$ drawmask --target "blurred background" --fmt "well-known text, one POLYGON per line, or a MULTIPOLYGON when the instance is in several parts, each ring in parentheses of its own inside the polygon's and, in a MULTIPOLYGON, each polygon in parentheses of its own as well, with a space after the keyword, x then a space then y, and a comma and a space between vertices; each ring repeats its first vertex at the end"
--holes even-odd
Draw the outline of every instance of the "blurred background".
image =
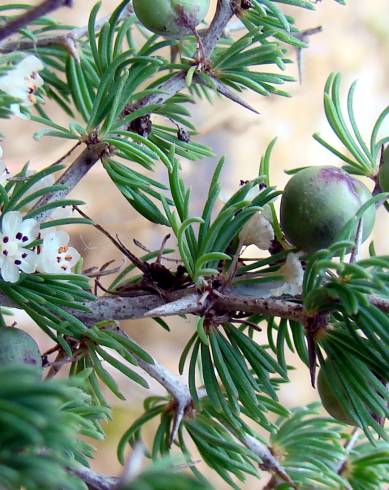
MULTIPOLYGON (((335 157, 313 140, 311 135, 316 131, 338 146, 328 127, 322 106, 323 87, 329 73, 335 71, 342 72, 344 92, 353 80, 359 79, 356 95, 356 117, 364 135, 369 136, 372 126, 381 110, 389 104, 389 7, 388 0, 377 0, 366 2, 349 0, 346 7, 338 5, 334 0, 318 1, 316 13, 285 7, 284 11, 296 16, 296 23, 302 29, 323 26, 323 32, 310 38, 310 47, 304 53, 304 75, 302 84, 294 83, 284 86, 292 98, 271 97, 266 98, 246 92, 243 98, 260 112, 258 116, 225 99, 215 98, 213 105, 203 101, 193 108, 193 117, 199 131, 196 140, 208 144, 216 154, 216 158, 193 163, 183 162, 186 183, 192 187, 193 213, 199 213, 208 188, 207 184, 218 158, 225 154, 226 162, 222 178, 224 194, 230 194, 238 187, 239 181, 253 178, 257 175, 260 158, 271 139, 277 136, 278 141, 273 152, 271 174, 272 184, 282 188, 288 179, 283 170, 305 165, 322 164, 339 164, 335 157)), ((87 201, 86 212, 113 234, 117 234, 136 253, 136 248, 131 241, 135 238, 151 249, 158 248, 167 229, 149 223, 142 219, 132 210, 107 177, 98 164, 71 195, 87 201)), ((72 142, 48 138, 36 142, 31 137, 37 126, 25 120, 15 118, 0 122, 0 131, 5 137, 2 143, 5 162, 12 173, 28 160, 35 170, 51 164, 70 149, 72 142)), ((114 373, 128 400, 121 402, 106 395, 113 403, 113 421, 107 425, 107 440, 98 444, 94 468, 107 474, 117 474, 121 471, 115 453, 118 440, 134 419, 142 413, 142 401, 148 395, 165 393, 161 387, 153 383, 148 392, 131 384, 120 374, 114 373)), ((172 371, 177 372, 178 359, 183 347, 193 331, 192 320, 173 319, 168 321, 172 331, 168 333, 151 321, 139 321, 125 322, 123 326, 131 335, 172 371)), ((86 267, 99 266, 112 259, 121 260, 109 241, 90 227, 72 229, 72 243, 84 257, 86 267)), ((289 407, 302 405, 317 399, 317 394, 310 386, 307 370, 291 355, 289 362, 297 368, 290 372, 291 383, 281 389, 280 401, 289 407)), ((94 0, 75 1, 73 9, 63 9, 55 17, 78 26, 85 25, 94 0)), ((386 216, 380 209, 374 234, 377 253, 387 253, 389 237, 386 216)), ((16 319, 22 328, 28 329, 40 342, 43 351, 51 345, 23 315, 17 314, 16 319)), ((67 117, 57 109, 57 114, 48 103, 49 111, 57 122, 68 124, 67 117)), ((113 0, 102 0, 102 13, 109 13, 118 2, 113 0)), ((228 488, 214 474, 207 471, 208 476, 218 489, 228 488)), ((288 73, 297 77, 297 65, 289 65, 288 73)), ((261 488, 252 479, 243 488, 261 488)), ((292 49, 289 56, 295 60, 296 52, 292 49)), ((150 427, 147 437, 151 438, 154 428, 150 427)), ((385 128, 389 133, 389 119, 385 128)))

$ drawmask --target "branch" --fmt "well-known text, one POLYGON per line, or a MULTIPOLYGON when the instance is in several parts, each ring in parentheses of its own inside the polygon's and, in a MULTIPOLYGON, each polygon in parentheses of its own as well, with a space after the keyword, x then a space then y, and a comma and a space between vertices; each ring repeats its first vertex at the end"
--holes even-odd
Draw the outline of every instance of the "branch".
POLYGON ((284 482, 288 482, 293 488, 297 488, 293 482, 280 463, 272 453, 270 449, 255 438, 249 435, 245 435, 242 439, 243 444, 254 453, 262 460, 261 469, 268 471, 277 476, 279 480, 281 480, 284 482))
POLYGON ((22 15, 18 16, 7 23, 0 29, 0 41, 4 40, 35 20, 46 15, 51 12, 59 8, 64 6, 68 7, 72 7, 73 1, 71 0, 45 0, 35 7, 29 9, 24 13, 22 15))
MULTIPOLYGON (((81 304, 91 310, 87 312, 81 312, 77 310, 67 309, 67 311, 75 316, 86 324, 93 324, 103 319, 120 321, 125 320, 132 320, 158 316, 165 317, 189 314, 200 315, 206 311, 208 304, 201 304, 201 295, 190 289, 184 289, 170 294, 168 303, 157 294, 147 293, 137 296, 126 297, 118 296, 102 296, 93 301, 86 301, 81 304)), ((236 294, 232 291, 219 296, 213 305, 222 312, 234 313, 238 311, 250 314, 262 314, 269 317, 274 316, 299 321, 304 321, 304 313, 303 306, 297 302, 301 299, 292 297, 287 300, 276 298, 261 298, 236 294)), ((370 304, 375 306, 385 313, 389 313, 389 299, 375 295, 367 295, 366 297, 370 304)), ((20 308, 18 304, 12 301, 7 295, 0 293, 0 305, 5 307, 20 308)))
MULTIPOLYGON (((186 409, 192 406, 192 399, 188 387, 184 382, 155 360, 153 364, 147 363, 143 360, 133 353, 138 362, 139 367, 166 389, 168 393, 172 396, 175 402, 175 416, 170 440, 171 444, 175 438, 180 425, 185 415, 186 409)), ((278 476, 281 480, 289 483, 294 487, 293 482, 280 463, 271 452, 269 448, 253 437, 249 435, 243 436, 236 434, 234 430, 229 429, 232 434, 236 437, 249 449, 260 458, 262 462, 260 468, 264 470, 269 471, 278 476)), ((198 390, 199 397, 206 396, 206 390, 198 390)), ((126 333, 119 329, 120 334, 126 336, 126 333)))
MULTIPOLYGON (((8 53, 16 51, 20 51, 55 45, 62 45, 72 56, 78 60, 78 54, 76 48, 76 42, 88 34, 88 26, 84 26, 82 27, 74 28, 69 32, 48 36, 40 37, 36 40, 24 39, 17 41, 12 41, 2 45, 0 45, 0 53, 8 53)), ((108 15, 97 20, 95 24, 95 32, 98 33, 105 23, 109 20, 110 16, 108 15)), ((134 14, 131 2, 122 12, 119 18, 122 19, 134 14)))
MULTIPOLYGON (((173 441, 182 419, 185 414, 185 409, 191 405, 192 399, 189 391, 187 387, 183 382, 164 367, 155 361, 154 365, 148 364, 138 358, 139 366, 153 378, 157 380, 173 397, 178 404, 178 408, 176 408, 176 416, 175 427, 173 428, 171 440, 173 441), (184 411, 177 413, 185 400, 184 411)), ((277 459, 274 457, 269 448, 253 437, 249 435, 243 437, 239 437, 233 432, 234 435, 249 449, 261 459, 262 463, 260 468, 275 474, 284 481, 293 484, 291 479, 277 459)), ((207 392, 200 390, 199 396, 205 396, 207 392)))
MULTIPOLYGON (((154 358, 152 363, 148 363, 134 353, 131 353, 137 361, 139 367, 166 389, 166 390, 172 397, 175 403, 174 410, 174 417, 172 430, 170 436, 170 446, 176 438, 178 430, 188 408, 192 407, 192 398, 189 390, 185 383, 181 379, 174 375, 154 358)), ((118 327, 108 327, 106 331, 113 330, 124 337, 129 337, 126 333, 118 327)))
POLYGON ((70 472, 82 480, 87 485, 90 490, 112 490, 116 489, 119 482, 119 478, 103 476, 84 466, 79 467, 70 469, 70 472))
MULTIPOLYGON (((56 184, 63 184, 67 186, 65 189, 49 194, 45 194, 35 205, 33 209, 36 209, 49 203, 65 198, 68 194, 80 181, 103 155, 106 151, 106 145, 101 143, 87 146, 78 157, 67 169, 56 182, 56 184)), ((42 223, 49 217, 53 210, 51 209, 38 214, 35 218, 38 222, 42 223)))
MULTIPOLYGON (((46 195, 33 207, 36 208, 54 201, 58 199, 64 198, 97 162, 105 150, 101 149, 97 152, 91 147, 87 147, 77 160, 73 162, 66 172, 59 178, 56 184, 65 184, 68 189, 55 193, 46 195)), ((161 105, 167 100, 185 88, 186 84, 185 78, 186 74, 185 71, 181 71, 156 88, 156 93, 146 96, 136 103, 131 105, 124 109, 123 114, 128 114, 140 108, 153 104, 161 105)), ((205 55, 209 57, 228 23, 232 17, 233 13, 230 0, 218 0, 217 9, 213 20, 207 32, 202 41, 205 55)), ((39 216, 40 223, 47 218, 50 213, 49 211, 39 216)))
MULTIPOLYGON (((200 315, 206 311, 209 305, 207 303, 201 304, 201 295, 191 289, 178 291, 171 295, 168 302, 164 301, 159 295, 149 294, 127 298, 118 296, 108 297, 100 297, 95 301, 84 302, 83 305, 90 309, 90 313, 68 310, 82 321, 89 323, 101 321, 102 318, 113 320, 140 319, 147 317, 166 317, 179 315, 192 314, 200 315)), ((237 295, 233 291, 216 297, 213 307, 221 311, 234 313, 240 311, 249 314, 261 314, 302 321, 304 314, 302 305, 291 301, 277 298, 259 298, 237 295)), ((389 309, 389 299, 387 303, 389 309)))
POLYGON ((345 454, 343 458, 339 463, 336 468, 336 472, 340 475, 341 475, 345 468, 347 464, 348 459, 351 452, 360 438, 361 432, 359 428, 354 428, 350 436, 350 438, 347 442, 344 447, 345 451, 345 454))
POLYGON ((216 12, 214 17, 206 34, 202 40, 204 54, 208 57, 210 56, 213 50, 223 33, 227 25, 233 16, 234 12, 232 8, 232 0, 218 0, 216 12))

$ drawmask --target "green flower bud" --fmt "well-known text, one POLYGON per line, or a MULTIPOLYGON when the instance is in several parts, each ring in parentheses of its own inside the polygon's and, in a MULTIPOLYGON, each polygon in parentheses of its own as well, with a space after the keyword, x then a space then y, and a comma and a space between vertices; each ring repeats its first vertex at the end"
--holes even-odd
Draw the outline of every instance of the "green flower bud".
MULTIPOLYGON (((338 239, 340 233, 348 221, 353 218, 361 206, 371 198, 371 193, 365 185, 341 169, 330 166, 317 166, 303 169, 293 176, 286 185, 281 201, 280 221, 282 229, 289 241, 298 248, 310 253, 329 246, 338 239)), ((362 241, 366 240, 371 233, 375 222, 375 206, 370 206, 365 212, 362 219, 362 241)))
MULTIPOLYGON (((328 378, 326 373, 323 368, 321 368, 318 375, 317 384, 319 394, 323 406, 330 415, 337 420, 345 423, 349 425, 355 426, 356 425, 354 421, 350 415, 345 411, 336 391, 334 389, 332 380, 328 378)), ((340 388, 340 393, 346 398, 346 393, 340 388)), ((324 364, 328 365, 331 361, 327 358, 324 364)))
POLYGON ((42 366, 40 350, 34 339, 28 334, 22 330, 10 327, 0 327, 0 367, 15 365, 28 365, 36 368, 39 373, 42 371, 42 366))
POLYGON ((193 32, 196 27, 204 18, 208 12, 210 0, 134 0, 133 5, 135 13, 139 20, 146 28, 155 33, 161 35, 180 38, 193 32))

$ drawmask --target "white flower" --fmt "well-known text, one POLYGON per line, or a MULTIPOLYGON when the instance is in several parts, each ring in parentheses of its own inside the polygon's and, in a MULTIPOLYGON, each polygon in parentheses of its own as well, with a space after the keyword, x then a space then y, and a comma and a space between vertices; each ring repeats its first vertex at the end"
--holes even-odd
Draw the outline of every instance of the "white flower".
POLYGON ((20 271, 27 273, 33 273, 36 269, 37 257, 35 252, 24 247, 39 237, 39 225, 37 221, 33 219, 29 219, 23 220, 21 213, 14 211, 4 213, 2 220, 2 233, 0 233, 0 243, 1 247, 0 262, 0 269, 1 275, 4 281, 14 283, 18 281, 20 275, 20 271))
POLYGON ((75 248, 68 246, 69 242, 69 235, 63 231, 49 231, 44 237, 40 252, 38 256, 38 261, 37 268, 39 272, 48 273, 70 273, 72 268, 76 265, 80 258, 80 255, 75 248))
POLYGON ((270 291, 272 296, 281 296, 285 294, 293 295, 297 295, 302 293, 302 286, 303 282, 304 272, 303 268, 299 259, 299 254, 289 253, 284 264, 280 268, 277 272, 277 274, 281 274, 284 276, 285 282, 280 286, 270 291))
POLYGON ((10 173, 7 168, 6 169, 5 163, 2 159, 3 153, 2 147, 0 145, 0 183, 3 187, 5 185, 10 175, 10 173))
POLYGON ((265 210, 254 214, 244 225, 239 235, 239 239, 242 241, 243 245, 256 245, 260 249, 265 250, 269 249, 275 237, 273 227, 269 219, 265 216, 266 212, 265 210))
POLYGON ((32 55, 29 55, 20 62, 12 69, 7 74, 0 77, 0 90, 4 91, 10 96, 20 100, 20 103, 11 104, 11 110, 17 114, 20 114, 20 106, 28 107, 36 103, 35 91, 43 85, 43 80, 37 73, 44 68, 42 62, 36 57, 32 55))

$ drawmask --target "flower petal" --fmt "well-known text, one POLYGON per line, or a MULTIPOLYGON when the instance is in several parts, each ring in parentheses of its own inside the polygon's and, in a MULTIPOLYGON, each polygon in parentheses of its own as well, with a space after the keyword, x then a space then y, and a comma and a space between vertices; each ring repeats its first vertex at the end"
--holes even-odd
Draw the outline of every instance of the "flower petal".
POLYGON ((22 223, 22 216, 20 212, 16 211, 11 211, 3 214, 2 225, 2 231, 3 235, 7 235, 8 236, 14 238, 16 234, 19 230, 22 223))
POLYGON ((20 74, 26 75, 30 75, 33 73, 43 70, 44 67, 40 59, 33 55, 29 55, 19 62, 16 68, 20 74))
POLYGON ((262 213, 255 213, 246 223, 242 229, 239 235, 240 240, 242 241, 244 245, 255 245, 259 248, 263 250, 268 250, 270 247, 274 238, 274 231, 271 223, 264 217, 262 213))
POLYGON ((28 274, 35 272, 37 265, 37 256, 35 252, 27 249, 20 249, 20 254, 18 258, 21 262, 19 266, 20 270, 28 274))
POLYGON ((58 248, 62 246, 66 246, 69 242, 70 238, 67 232, 61 230, 59 231, 52 231, 46 235, 44 237, 42 249, 43 252, 49 251, 54 254, 58 254, 58 248))
POLYGON ((37 239, 39 232, 40 225, 39 224, 35 219, 30 218, 23 221, 19 229, 20 232, 22 233, 23 237, 28 237, 28 239, 22 241, 26 245, 37 239))
POLYGON ((16 116, 22 119, 27 120, 28 118, 29 117, 25 114, 21 112, 21 105, 16 103, 10 105, 10 111, 16 116))
POLYGON ((282 265, 277 273, 280 273, 284 275, 285 281, 280 287, 271 290, 272 296, 280 296, 284 294, 297 295, 302 293, 302 288, 304 275, 304 271, 299 258, 299 254, 289 253, 285 262, 283 266, 282 265))
POLYGON ((81 257, 81 256, 78 251, 74 248, 73 247, 69 247, 68 251, 66 252, 66 256, 68 256, 72 258, 69 260, 65 259, 69 267, 72 268, 77 264, 81 257))
POLYGON ((4 281, 8 282, 15 283, 19 280, 20 274, 18 267, 10 260, 4 260, 1 269, 1 274, 4 281))

